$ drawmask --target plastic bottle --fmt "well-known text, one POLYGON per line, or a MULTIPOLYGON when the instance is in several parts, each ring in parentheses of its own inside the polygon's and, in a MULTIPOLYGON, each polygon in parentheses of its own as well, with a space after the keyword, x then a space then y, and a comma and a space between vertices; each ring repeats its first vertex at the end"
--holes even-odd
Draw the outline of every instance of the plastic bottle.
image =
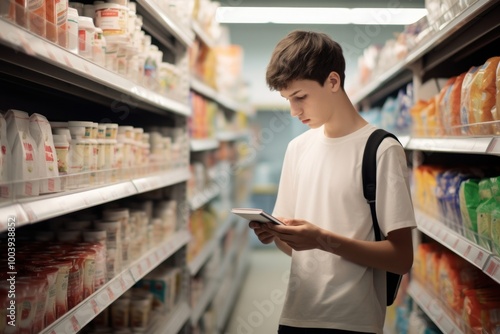
POLYGON ((63 176, 68 174, 68 160, 69 146, 69 142, 65 135, 57 134, 53 134, 53 139, 57 157, 59 175, 63 176))
POLYGON ((107 66, 106 65, 106 41, 101 28, 95 28, 95 32, 93 50, 93 59, 95 63, 103 67, 107 66))
POLYGON ((67 45, 68 50, 76 54, 78 54, 78 49, 79 45, 78 40, 78 31, 79 17, 77 9, 73 8, 69 7, 71 8, 68 8, 67 23, 68 33, 68 47, 67 45))
POLYGON ((95 27, 92 18, 87 17, 83 16, 80 16, 79 19, 78 38, 79 36, 79 46, 78 51, 81 56, 90 60, 93 60, 93 50, 95 31, 95 27))

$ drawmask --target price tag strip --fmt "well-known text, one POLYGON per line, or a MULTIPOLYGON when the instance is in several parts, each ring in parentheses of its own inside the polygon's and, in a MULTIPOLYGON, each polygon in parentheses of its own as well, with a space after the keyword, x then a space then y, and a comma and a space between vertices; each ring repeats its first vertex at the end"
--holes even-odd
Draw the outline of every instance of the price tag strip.
POLYGON ((483 270, 487 261, 491 254, 486 250, 477 245, 471 241, 460 235, 434 218, 430 217, 418 210, 416 210, 416 216, 419 230, 428 235, 477 267, 483 270))
POLYGON ((185 168, 171 171, 157 175, 150 176, 132 180, 132 182, 136 188, 139 193, 141 193, 165 187, 179 183, 185 181, 189 180, 189 171, 185 168))
POLYGON ((436 298, 431 294, 419 283, 414 280, 412 280, 408 288, 408 292, 410 295, 420 307, 439 328, 445 333, 463 333, 450 317, 437 298, 436 298))

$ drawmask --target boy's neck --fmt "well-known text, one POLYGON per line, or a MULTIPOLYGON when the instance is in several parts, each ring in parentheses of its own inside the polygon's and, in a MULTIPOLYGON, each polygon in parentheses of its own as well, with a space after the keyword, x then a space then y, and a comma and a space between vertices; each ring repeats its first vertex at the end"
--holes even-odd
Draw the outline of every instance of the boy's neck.
POLYGON ((334 107, 335 108, 329 121, 324 124, 324 133, 326 137, 333 138, 339 138, 350 134, 364 127, 368 122, 363 118, 360 115, 343 90, 336 95, 334 107))

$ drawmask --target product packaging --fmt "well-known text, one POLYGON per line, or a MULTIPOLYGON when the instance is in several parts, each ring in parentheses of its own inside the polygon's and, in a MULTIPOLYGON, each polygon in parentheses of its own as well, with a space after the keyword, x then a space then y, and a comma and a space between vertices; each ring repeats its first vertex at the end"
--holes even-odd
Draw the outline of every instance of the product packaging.
POLYGON ((29 118, 28 113, 22 111, 10 109, 5 115, 7 125, 7 136, 12 156, 12 162, 11 166, 16 166, 11 171, 11 178, 14 183, 13 188, 13 195, 17 197, 37 196, 39 192, 38 169, 40 163, 38 159, 35 142, 31 136, 29 130, 29 118))
POLYGON ((59 172, 56 151, 52 136, 51 127, 45 116, 35 113, 29 117, 30 125, 30 133, 36 144, 35 148, 37 151, 38 163, 38 176, 40 179, 40 193, 49 193, 61 191, 61 183, 59 177, 59 172))
POLYGON ((0 116, 0 198, 9 198, 12 194, 11 187, 13 186, 9 183, 13 180, 12 179, 10 172, 12 162, 12 158, 9 144, 7 134, 7 123, 5 119, 1 113, 0 116))

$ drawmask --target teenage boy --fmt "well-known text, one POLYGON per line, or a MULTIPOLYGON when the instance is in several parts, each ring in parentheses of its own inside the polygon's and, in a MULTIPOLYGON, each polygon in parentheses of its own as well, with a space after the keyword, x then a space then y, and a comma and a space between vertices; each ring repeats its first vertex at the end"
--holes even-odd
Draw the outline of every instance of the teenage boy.
POLYGON ((279 249, 292 257, 291 268, 286 297, 279 325, 278 334, 299 333, 307 334, 322 333, 383 333, 386 305, 386 271, 405 275, 413 264, 412 229, 416 226, 408 182, 408 172, 404 149, 392 138, 384 139, 377 150, 377 169, 376 210, 380 228, 386 239, 379 242, 375 241, 369 205, 363 196, 361 170, 363 151, 368 137, 376 128, 368 123, 360 116, 344 91, 345 62, 340 45, 323 33, 294 31, 279 42, 273 52, 266 74, 267 83, 271 90, 277 90, 290 104, 291 115, 311 128, 290 142, 285 155, 276 203, 272 213, 287 225, 283 226, 250 222, 250 226, 264 245, 274 241, 279 249))

